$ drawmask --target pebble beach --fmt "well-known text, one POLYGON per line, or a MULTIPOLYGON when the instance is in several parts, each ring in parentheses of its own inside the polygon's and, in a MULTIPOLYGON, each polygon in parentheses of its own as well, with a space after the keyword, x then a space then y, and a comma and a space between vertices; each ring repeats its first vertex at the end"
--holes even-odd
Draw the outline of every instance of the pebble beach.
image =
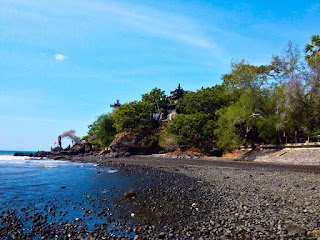
MULTIPOLYGON (((102 209, 98 212, 90 212, 90 207, 82 221, 98 214, 105 222, 96 224, 94 229, 88 229, 77 220, 66 222, 57 222, 51 225, 47 224, 44 220, 46 215, 50 215, 47 210, 32 217, 33 227, 30 232, 23 231, 23 218, 19 218, 17 212, 2 212, 0 217, 2 222, 1 234, 3 239, 24 238, 33 240, 35 236, 44 239, 216 239, 320 239, 320 178, 318 166, 304 167, 297 166, 293 167, 280 165, 254 164, 243 162, 214 162, 209 160, 189 159, 163 159, 138 156, 126 158, 113 158, 101 156, 89 156, 79 158, 75 157, 70 161, 81 162, 93 162, 102 167, 106 166, 116 169, 121 173, 143 177, 134 182, 132 186, 136 193, 135 198, 125 200, 123 191, 113 197, 114 207, 113 212, 102 209), (108 231, 108 224, 116 227, 108 231), (110 213, 116 214, 110 219, 110 213)), ((24 211, 32 212, 32 208, 24 211)), ((82 203, 73 203, 77 206, 82 203)), ((59 208, 53 210, 59 212, 59 208)))
MULTIPOLYGON (((197 220, 188 221, 187 225, 176 228, 168 225, 162 233, 166 239, 269 239, 320 239, 320 183, 319 166, 315 165, 306 167, 297 165, 272 164, 268 165, 257 163, 237 163, 233 166, 231 162, 217 166, 211 162, 205 164, 199 160, 172 159, 160 161, 154 158, 140 159, 137 157, 131 158, 101 160, 103 164, 137 169, 150 168, 156 176, 160 172, 166 176, 181 176, 177 187, 171 181, 164 181, 160 184, 166 186, 164 193, 173 188, 178 190, 179 196, 192 191, 196 193, 188 202, 181 202, 185 206, 190 206, 190 213, 180 217, 187 218, 194 215, 197 220), (184 182, 188 182, 192 185, 185 186, 184 182)), ((136 239, 151 239, 156 236, 154 231, 141 233, 136 235, 136 239)))

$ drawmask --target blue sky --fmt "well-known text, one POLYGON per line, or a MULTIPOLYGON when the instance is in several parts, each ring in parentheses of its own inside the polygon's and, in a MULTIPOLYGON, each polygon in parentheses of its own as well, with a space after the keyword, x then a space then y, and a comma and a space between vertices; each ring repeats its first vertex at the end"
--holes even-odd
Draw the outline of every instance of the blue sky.
POLYGON ((292 40, 302 48, 309 42, 311 35, 320 34, 320 1, 231 1, 225 0, 203 1, 156 1, 58 0, 52 1, 18 0, 0 0, 0 150, 48 150, 59 134, 68 129, 75 129, 80 137, 86 134, 88 125, 94 121, 96 117, 111 110, 109 105, 119 98, 122 103, 140 99, 141 95, 155 87, 161 88, 168 93, 180 83, 185 90, 194 90, 220 83, 221 76, 229 71, 229 66, 232 59, 245 59, 254 64, 266 64, 270 62, 272 55, 280 53, 288 41, 292 40))

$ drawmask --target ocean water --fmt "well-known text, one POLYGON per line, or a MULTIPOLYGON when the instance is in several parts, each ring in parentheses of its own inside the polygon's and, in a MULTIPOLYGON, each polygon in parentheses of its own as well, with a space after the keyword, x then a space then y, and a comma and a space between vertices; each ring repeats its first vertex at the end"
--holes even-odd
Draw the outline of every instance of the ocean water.
POLYGON ((52 221, 67 221, 71 222, 77 218, 82 218, 89 229, 93 229, 95 223, 103 223, 106 219, 95 214, 88 216, 85 212, 86 209, 90 209, 95 213, 106 211, 110 217, 114 214, 116 201, 122 197, 124 192, 132 188, 142 176, 121 172, 116 169, 111 168, 89 163, 82 163, 62 161, 58 161, 50 159, 33 159, 29 157, 14 157, 12 152, 0 151, 0 213, 4 211, 20 210, 25 208, 32 209, 32 212, 47 213, 49 207, 56 209, 56 214, 52 215, 48 214, 52 221))
POLYGON ((6 155, 10 156, 15 155, 13 154, 17 152, 30 153, 36 153, 33 151, 15 151, 9 150, 11 151, 4 150, 0 150, 0 157, 2 155, 6 155))

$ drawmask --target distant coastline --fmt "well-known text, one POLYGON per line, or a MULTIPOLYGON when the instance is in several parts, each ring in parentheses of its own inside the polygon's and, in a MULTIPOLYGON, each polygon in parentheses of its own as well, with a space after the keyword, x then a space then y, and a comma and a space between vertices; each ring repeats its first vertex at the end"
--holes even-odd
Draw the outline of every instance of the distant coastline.
POLYGON ((26 153, 33 153, 33 154, 37 152, 35 151, 27 151, 13 150, 0 150, 0 155, 15 155, 13 154, 17 152, 26 153))

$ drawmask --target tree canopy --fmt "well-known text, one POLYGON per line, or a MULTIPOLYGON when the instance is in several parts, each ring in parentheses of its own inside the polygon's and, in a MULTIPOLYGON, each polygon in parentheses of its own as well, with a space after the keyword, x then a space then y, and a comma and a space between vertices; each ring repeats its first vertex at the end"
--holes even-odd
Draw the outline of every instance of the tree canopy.
POLYGON ((151 131, 157 127, 156 121, 152 119, 153 108, 152 104, 146 101, 136 101, 129 103, 127 103, 115 109, 112 114, 114 121, 114 126, 118 132, 122 131, 135 130, 151 131))
POLYGON ((165 92, 158 88, 154 88, 148 93, 142 95, 142 101, 144 101, 150 104, 151 109, 152 107, 153 113, 158 113, 160 114, 162 110, 165 106, 166 101, 166 97, 165 92))
POLYGON ((89 128, 89 135, 95 135, 105 146, 109 143, 116 132, 132 130, 141 130, 156 137, 160 131, 160 139, 164 146, 168 147, 169 142, 173 144, 176 150, 176 143, 182 148, 196 148, 204 152, 214 148, 218 148, 224 151, 228 151, 246 144, 268 143, 279 144, 303 141, 307 139, 315 140, 320 134, 320 35, 314 35, 304 49, 306 54, 303 58, 298 48, 290 41, 282 53, 273 56, 269 64, 255 66, 244 60, 232 61, 229 73, 222 75, 222 83, 192 92, 187 92, 178 101, 177 108, 179 115, 172 120, 166 127, 158 121, 152 119, 152 114, 163 112, 166 107, 166 96, 164 91, 158 88, 154 88, 148 93, 143 94, 141 100, 128 103, 114 109, 112 113, 100 116, 89 128), (171 140, 165 142, 166 137, 171 140))
POLYGON ((89 129, 88 134, 85 139, 88 140, 92 138, 94 142, 95 143, 103 147, 105 147, 109 145, 112 141, 116 133, 116 129, 113 126, 114 122, 113 117, 111 114, 103 114, 98 117, 96 121, 95 121, 90 125, 88 127, 89 129))

